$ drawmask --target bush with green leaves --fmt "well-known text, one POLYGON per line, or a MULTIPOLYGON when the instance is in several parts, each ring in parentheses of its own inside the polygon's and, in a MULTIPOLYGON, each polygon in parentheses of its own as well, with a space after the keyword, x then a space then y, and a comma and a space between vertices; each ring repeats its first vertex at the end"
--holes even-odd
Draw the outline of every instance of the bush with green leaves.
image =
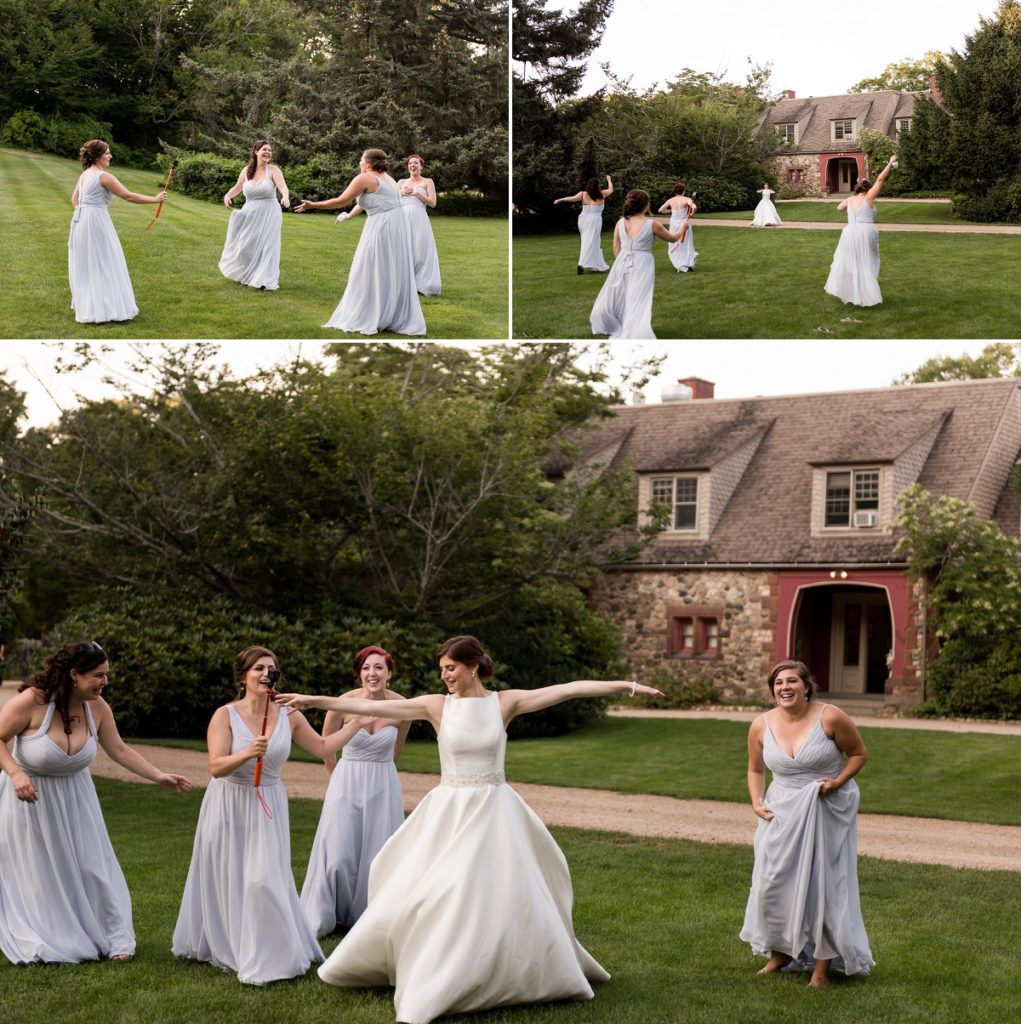
POLYGON ((910 575, 927 582, 930 617, 939 647, 938 657, 928 668, 927 686, 929 697, 923 712, 996 718, 1021 717, 1021 540, 1005 534, 995 523, 978 518, 972 503, 946 496, 934 497, 917 484, 902 493, 897 524, 904 532, 897 551, 907 556, 910 575))

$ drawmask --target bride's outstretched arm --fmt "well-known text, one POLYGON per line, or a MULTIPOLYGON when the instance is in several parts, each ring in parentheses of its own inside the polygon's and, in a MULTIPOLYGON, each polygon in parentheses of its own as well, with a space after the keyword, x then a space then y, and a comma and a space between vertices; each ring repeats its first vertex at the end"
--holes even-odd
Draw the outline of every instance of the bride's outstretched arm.
POLYGON ((505 721, 509 721, 515 716, 543 709, 571 699, 587 697, 634 696, 663 696, 662 692, 655 688, 629 680, 598 681, 594 680, 581 680, 529 690, 507 690, 499 693, 505 721))
POLYGON ((436 694, 424 695, 406 700, 376 701, 361 698, 337 697, 291 693, 275 693, 274 702, 286 708, 290 712, 313 708, 338 712, 342 714, 384 718, 399 721, 429 720, 436 726, 442 714, 443 696, 436 694))

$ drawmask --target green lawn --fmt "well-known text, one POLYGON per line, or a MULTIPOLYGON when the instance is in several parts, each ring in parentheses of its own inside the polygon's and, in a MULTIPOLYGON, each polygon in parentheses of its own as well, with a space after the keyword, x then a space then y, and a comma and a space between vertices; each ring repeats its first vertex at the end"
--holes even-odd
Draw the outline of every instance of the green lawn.
MULTIPOLYGON (((738 939, 752 866, 752 849, 555 828, 553 832, 570 865, 575 889, 574 923, 579 940, 610 972, 613 980, 597 988, 595 1001, 515 1008, 444 1018, 455 1024, 742 1024, 753 1022, 836 1024, 862 1020, 874 1024, 1000 1024, 1015 1018, 1017 875, 894 863, 862 858, 859 867, 863 912, 877 966, 869 979, 835 977, 827 992, 807 990, 804 976, 760 978, 754 973, 760 963, 738 939)), ((188 864, 200 793, 177 797, 152 787, 97 779, 109 830, 132 892, 138 948, 134 962, 14 967, 0 957, 0 989, 4 994, 3 1020, 9 1024, 68 1024, 80 1020, 119 1024, 338 1024, 391 1024, 394 1015, 390 990, 344 990, 325 986, 315 975, 254 989, 207 965, 175 961, 168 950, 188 864)), ((319 809, 312 801, 291 801, 293 869, 300 885, 319 809)))
MULTIPOLYGON (((942 338, 1021 338, 1021 276, 1016 269, 1021 259, 1021 236, 897 232, 880 235, 882 305, 865 309, 844 305, 823 290, 838 238, 836 230, 693 228, 699 259, 694 274, 677 274, 669 263, 666 244, 656 242, 656 280, 651 324, 660 339, 771 338, 825 339, 942 338), (841 323, 848 315, 861 323, 841 323)), ((605 274, 576 275, 578 240, 575 234, 514 238, 513 332, 516 339, 549 338, 592 338, 589 315, 605 274)), ((612 234, 603 233, 603 252, 610 257, 612 234)))
MULTIPOLYGON (((507 776, 512 781, 663 795, 678 798, 746 802, 747 724, 717 720, 609 718, 590 727, 558 738, 513 740, 507 747, 507 776)), ((859 777, 863 812, 893 814, 1021 826, 1021 801, 1003 798, 1015 787, 1021 738, 988 734, 862 728, 871 759, 859 777)), ((438 752, 434 741, 408 742, 398 764, 402 771, 438 773, 438 752)), ((179 744, 204 751, 204 743, 196 740, 179 744)), ((295 747, 295 759, 313 760, 295 747)))
MULTIPOLYGON (((194 200, 172 192, 156 225, 145 230, 156 208, 114 201, 110 208, 131 275, 139 315, 128 323, 96 325, 77 324, 70 309, 66 248, 71 214, 70 196, 81 169, 73 160, 0 148, 0 222, 7 242, 4 287, 0 293, 0 337, 39 338, 326 338, 341 340, 361 337, 322 328, 340 299, 364 218, 338 225, 330 214, 284 215, 280 290, 263 293, 224 279, 217 268, 229 216, 222 205, 194 200)), ((509 271, 506 219, 437 217, 431 219, 440 255, 443 295, 421 299, 430 339, 506 339, 509 271)), ((163 184, 157 173, 110 167, 129 190, 154 195, 163 184)), ((402 337, 383 333, 380 338, 402 337)))
MULTIPOLYGON (((877 222, 884 223, 934 225, 960 225, 974 223, 953 217, 950 202, 934 202, 886 201, 880 198, 877 202, 877 222)), ((782 221, 787 223, 824 222, 843 224, 847 221, 847 212, 837 212, 838 202, 779 201, 775 203, 782 221)), ((697 219, 752 221, 755 212, 747 211, 723 211, 697 215, 697 219)))

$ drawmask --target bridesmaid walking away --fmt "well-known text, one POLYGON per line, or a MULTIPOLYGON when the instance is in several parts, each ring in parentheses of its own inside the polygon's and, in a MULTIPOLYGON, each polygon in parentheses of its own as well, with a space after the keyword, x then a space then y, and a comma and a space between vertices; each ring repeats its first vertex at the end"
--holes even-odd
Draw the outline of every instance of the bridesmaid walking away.
POLYGON ((272 163, 272 147, 267 140, 259 140, 253 145, 248 163, 242 170, 237 182, 224 196, 224 204, 231 212, 225 245, 219 264, 220 272, 227 278, 259 290, 277 290, 279 286, 279 271, 281 244, 282 207, 290 207, 289 192, 281 170, 272 163), (246 204, 239 210, 232 210, 232 201, 240 193, 244 194, 246 204), (282 195, 278 205, 277 190, 282 195))
POLYGON ((300 213, 310 209, 337 209, 357 199, 357 206, 366 212, 367 218, 353 258, 345 290, 332 316, 324 326, 346 332, 374 335, 381 331, 417 336, 425 335, 426 327, 418 297, 410 238, 397 184, 387 172, 388 158, 383 150, 372 148, 364 151, 359 163, 360 173, 354 177, 341 195, 325 201, 305 201, 295 209, 300 213))
POLYGON ((615 262, 597 297, 590 316, 591 327, 594 334, 607 334, 611 340, 656 339, 651 324, 653 292, 655 281, 655 262, 652 250, 654 236, 669 242, 683 241, 687 230, 687 221, 674 233, 649 216, 650 196, 643 190, 637 189, 629 192, 624 202, 623 215, 615 227, 614 244, 615 262))
POLYGON ((748 787, 754 812, 760 819, 755 833, 752 883, 740 938, 751 945, 753 953, 769 958, 759 974, 769 974, 784 968, 811 969, 811 987, 825 987, 831 964, 846 975, 868 974, 874 963, 861 914, 857 873, 857 814, 861 795, 853 778, 867 762, 867 751, 855 724, 840 708, 814 701, 814 680, 804 663, 786 660, 773 668, 768 682, 776 707, 757 718, 750 727, 748 743, 748 787), (773 774, 768 790, 765 786, 765 768, 773 774))
POLYGON ((554 205, 569 202, 582 202, 582 208, 578 220, 578 228, 581 238, 581 246, 577 270, 578 275, 583 274, 586 268, 605 273, 610 268, 603 256, 600 243, 605 199, 611 195, 614 190, 611 178, 607 175, 607 187, 600 190, 597 178, 593 177, 588 180, 584 189, 573 195, 554 200, 554 205))
POLYGON ((128 191, 107 169, 113 157, 109 147, 103 140, 90 140, 81 147, 79 155, 83 169, 70 200, 75 210, 72 218, 68 243, 68 265, 72 309, 78 323, 96 323, 131 320, 139 313, 122 249, 108 210, 114 196, 136 204, 155 204, 167 200, 165 190, 154 196, 144 196, 128 191))

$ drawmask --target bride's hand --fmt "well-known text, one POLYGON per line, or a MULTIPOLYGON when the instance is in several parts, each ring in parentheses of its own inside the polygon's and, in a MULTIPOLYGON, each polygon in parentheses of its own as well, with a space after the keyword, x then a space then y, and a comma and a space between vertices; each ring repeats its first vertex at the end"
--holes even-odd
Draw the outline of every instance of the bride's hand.
POLYGON ((281 706, 287 708, 288 712, 303 710, 312 706, 314 698, 310 696, 294 693, 282 693, 274 691, 273 696, 273 702, 281 706))

